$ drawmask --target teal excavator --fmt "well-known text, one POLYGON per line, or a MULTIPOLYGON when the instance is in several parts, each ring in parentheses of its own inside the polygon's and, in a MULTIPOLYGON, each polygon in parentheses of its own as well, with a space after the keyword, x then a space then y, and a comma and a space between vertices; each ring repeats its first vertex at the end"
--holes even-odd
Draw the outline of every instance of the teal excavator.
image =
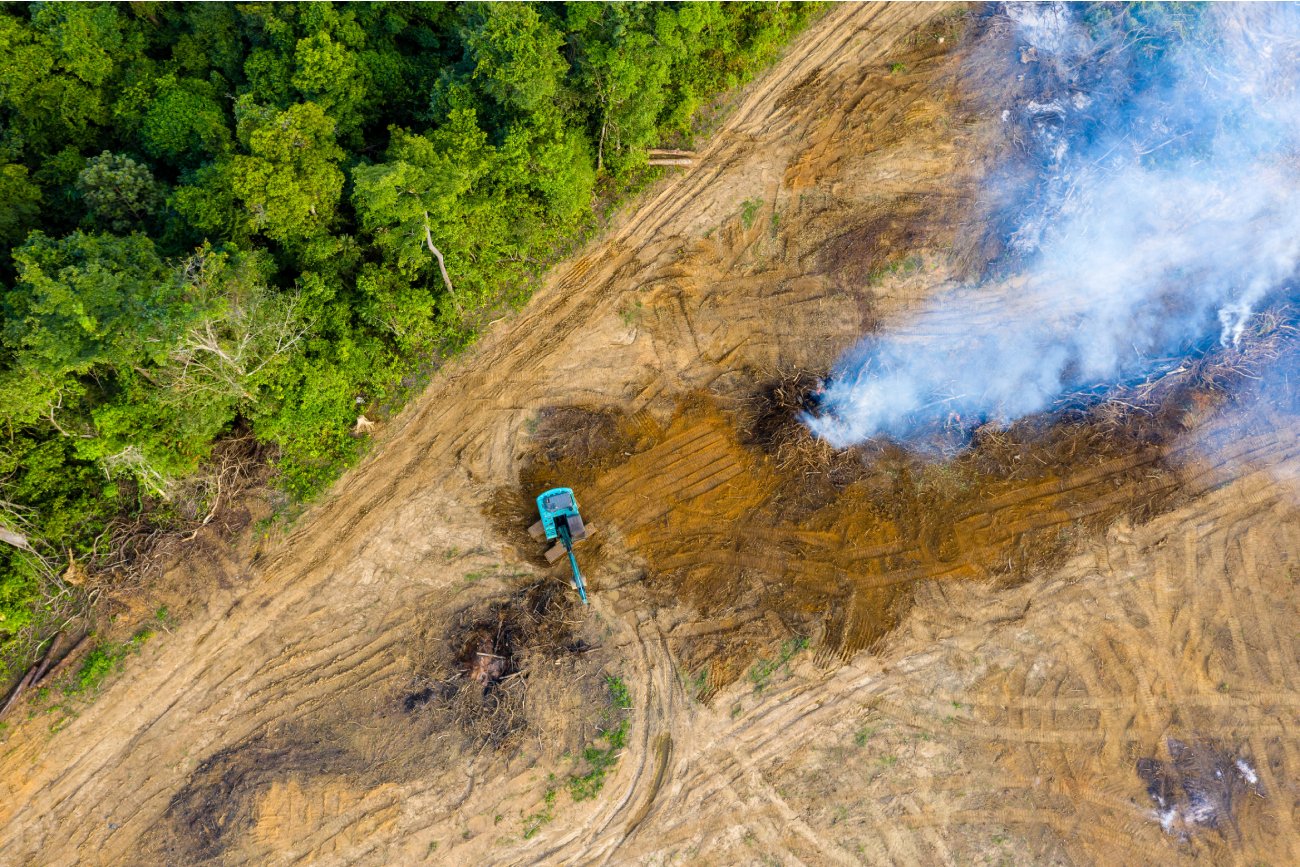
POLYGON ((573 550, 575 544, 587 538, 590 532, 581 518, 573 491, 568 488, 553 488, 539 495, 536 500, 540 519, 529 530, 531 536, 539 541, 554 541, 554 545, 546 551, 547 561, 553 563, 567 553, 572 572, 572 582, 584 605, 589 604, 584 581, 573 550))

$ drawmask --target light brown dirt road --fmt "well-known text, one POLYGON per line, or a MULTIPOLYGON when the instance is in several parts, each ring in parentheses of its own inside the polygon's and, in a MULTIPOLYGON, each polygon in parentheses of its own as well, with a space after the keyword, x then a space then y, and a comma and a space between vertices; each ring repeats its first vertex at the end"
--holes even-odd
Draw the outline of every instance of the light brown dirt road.
MULTIPOLYGON (((1236 443, 1236 459, 1201 468, 1191 451, 1176 471, 1135 452, 1010 485, 936 537, 881 518, 879 550, 837 551, 834 502, 789 523, 768 508, 782 480, 733 427, 738 397, 783 369, 822 369, 866 330, 905 322, 909 309, 990 254, 978 185, 999 156, 997 123, 960 98, 959 20, 943 5, 835 6, 744 97, 693 168, 663 183, 602 240, 559 268, 522 313, 497 327, 386 430, 373 454, 254 563, 230 562, 198 614, 149 645, 103 693, 54 735, 39 715, 7 732, 0 756, 0 863, 15 864, 781 863, 786 864, 1297 862, 1297 767, 1296 501, 1287 482, 1300 468, 1294 425, 1236 443), (466 750, 404 703, 440 613, 503 594, 539 567, 523 555, 493 506, 521 485, 551 407, 609 409, 645 446, 592 472, 590 516, 603 533, 591 554, 593 605, 581 627, 631 687, 630 741, 598 798, 576 803, 561 789, 548 819, 525 839, 528 817, 544 813, 548 776, 570 766, 540 735, 510 754, 466 750), (1160 754, 1167 737, 1212 739, 1252 762, 1260 782, 1241 798, 1235 826, 1182 838, 1163 832, 1133 762, 1160 754), (900 574, 916 601, 873 655, 833 613, 793 609, 774 623, 752 595, 797 574, 810 551, 844 580, 846 611, 900 574), (983 581, 1028 531, 1076 531, 1074 554, 1007 590, 983 581), (690 684, 709 641, 739 635, 749 656, 710 676, 708 705, 690 684), (746 666, 806 625, 816 648, 749 679, 746 666), (684 534, 671 521, 711 515, 767 515, 750 532, 684 534), (1173 485, 1183 498, 1145 525, 1127 524, 1130 501, 1173 485), (746 575, 672 598, 687 572, 705 564, 708 576, 746 575), (1099 514, 1111 529, 1095 537, 1080 529, 1099 514), (920 265, 883 272, 913 251, 920 265)), ((977 39, 1004 40, 994 22, 977 39)))

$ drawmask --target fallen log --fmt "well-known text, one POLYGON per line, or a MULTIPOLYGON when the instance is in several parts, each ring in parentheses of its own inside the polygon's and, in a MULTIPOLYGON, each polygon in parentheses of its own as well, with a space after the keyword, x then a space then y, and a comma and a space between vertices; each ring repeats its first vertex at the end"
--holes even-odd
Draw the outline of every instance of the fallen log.
POLYGON ((695 162, 691 159, 674 157, 672 158, 653 158, 648 160, 648 165, 653 166, 691 166, 695 162))
POLYGON ((56 665, 47 672, 42 675, 32 686, 37 687, 43 682, 48 680, 52 681, 58 677, 70 664, 77 656, 79 651, 87 642, 89 638, 89 632, 81 637, 56 665))
POLYGON ((33 679, 33 684, 39 683, 42 679, 54 658, 57 654, 63 641, 64 634, 61 632, 56 634, 36 671, 35 675, 33 679))
POLYGON ((21 550, 32 550, 31 546, 25 535, 11 529, 0 523, 0 542, 4 542, 21 550))
POLYGON ((62 633, 58 633, 47 649, 40 662, 30 668, 11 693, 5 703, 0 709, 0 718, 2 718, 28 688, 37 684, 48 668, 54 654, 61 643, 62 633))
POLYGON ((33 679, 36 670, 36 666, 32 666, 28 671, 24 677, 14 689, 5 703, 0 709, 0 718, 3 718, 10 708, 27 688, 33 679))
POLYGON ((659 157, 686 157, 691 158, 695 156, 695 152, 690 150, 670 149, 648 149, 647 154, 650 158, 659 157))

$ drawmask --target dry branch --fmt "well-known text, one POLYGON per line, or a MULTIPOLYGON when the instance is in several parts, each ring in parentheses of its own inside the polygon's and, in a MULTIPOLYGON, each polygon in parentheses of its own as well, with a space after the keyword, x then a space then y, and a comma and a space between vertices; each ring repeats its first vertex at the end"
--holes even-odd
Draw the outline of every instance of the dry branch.
POLYGON ((427 209, 424 213, 424 224, 426 243, 430 251, 436 258, 443 281, 454 305, 459 313, 464 314, 446 269, 443 255, 433 243, 427 209))
POLYGON ((165 373, 165 380, 178 397, 195 392, 250 399, 247 382, 273 361, 293 348, 306 335, 307 327, 299 318, 299 304, 297 296, 282 300, 270 300, 255 295, 244 299, 235 299, 221 316, 207 320, 189 329, 170 355, 174 366, 165 373))
POLYGON ((25 535, 12 530, 0 523, 0 541, 20 549, 30 551, 31 546, 25 535))

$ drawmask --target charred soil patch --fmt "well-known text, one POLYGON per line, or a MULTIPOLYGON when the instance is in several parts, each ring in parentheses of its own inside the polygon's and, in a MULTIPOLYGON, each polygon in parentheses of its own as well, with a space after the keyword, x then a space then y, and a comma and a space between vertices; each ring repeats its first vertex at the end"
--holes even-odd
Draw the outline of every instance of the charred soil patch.
POLYGON ((413 676, 396 689, 396 684, 341 694, 301 718, 267 727, 201 761, 171 800, 145 851, 149 861, 186 864, 219 861, 229 852, 276 845, 277 834, 297 832, 285 822, 304 821, 300 811, 321 813, 369 803, 375 816, 389 815, 384 791, 394 783, 437 776, 457 762, 495 752, 513 754, 532 742, 532 755, 578 754, 601 731, 611 710, 605 655, 567 589, 544 580, 424 621, 408 639, 413 676))
POLYGON ((1250 758, 1206 740, 1187 742, 1169 737, 1166 741, 1167 759, 1151 756, 1138 759, 1134 769, 1143 782, 1165 832, 1186 841, 1197 832, 1216 831, 1227 840, 1235 842, 1240 838, 1237 814, 1244 796, 1251 793, 1259 797, 1267 797, 1260 787, 1258 774, 1250 758))
POLYGON ((687 395, 667 424, 575 407, 542 415, 562 423, 540 425, 521 470, 522 490, 499 494, 520 504, 510 521, 526 527, 533 494, 553 483, 575 487, 588 521, 610 527, 648 567, 645 589, 654 605, 688 604, 699 620, 677 631, 675 652, 706 694, 742 675, 756 657, 769 656, 792 635, 810 637, 825 651, 846 655, 872 646, 888 633, 905 610, 917 581, 983 580, 1006 586, 1059 564, 1084 541, 1122 517, 1142 522, 1178 504, 1185 488, 1174 454, 1183 435, 1214 413, 1232 381, 1251 376, 1260 359, 1276 356, 1287 330, 1281 326, 1255 336, 1248 348, 1214 351, 1146 381, 1064 401, 1059 410, 1003 426, 935 430, 930 448, 919 452, 885 440, 838 452, 811 435, 799 420, 815 403, 818 378, 808 373, 779 374, 725 408, 711 395, 687 395))
POLYGON ((219 859, 226 848, 237 841, 256 824, 258 799, 277 781, 316 774, 327 766, 335 775, 361 771, 361 764, 345 750, 316 738, 273 740, 261 736, 222 751, 203 761, 190 776, 185 786, 172 798, 165 816, 167 820, 159 852, 168 863, 198 863, 219 859))

